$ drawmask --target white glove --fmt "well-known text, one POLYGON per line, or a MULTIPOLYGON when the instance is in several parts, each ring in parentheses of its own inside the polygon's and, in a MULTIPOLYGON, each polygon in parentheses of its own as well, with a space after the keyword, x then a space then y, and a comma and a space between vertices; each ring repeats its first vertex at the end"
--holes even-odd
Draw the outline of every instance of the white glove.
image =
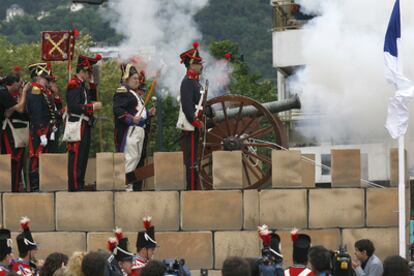
POLYGON ((40 138, 41 143, 39 144, 44 147, 48 144, 48 141, 46 135, 42 135, 40 138))

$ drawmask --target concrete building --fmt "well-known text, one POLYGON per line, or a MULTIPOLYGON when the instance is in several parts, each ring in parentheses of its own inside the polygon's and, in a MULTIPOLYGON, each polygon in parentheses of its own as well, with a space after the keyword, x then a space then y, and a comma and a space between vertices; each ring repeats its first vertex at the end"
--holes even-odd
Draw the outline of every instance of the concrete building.
MULTIPOLYGON (((301 149, 302 153, 310 153, 315 154, 316 162, 330 165, 330 149, 360 149, 361 153, 361 166, 362 178, 371 181, 387 182, 390 178, 390 170, 389 166, 391 157, 391 149, 397 146, 391 142, 377 141, 367 141, 366 144, 356 144, 351 141, 344 140, 340 145, 332 145, 332 141, 315 141, 311 139, 303 137, 304 128, 311 128, 324 123, 324 117, 316 110, 309 112, 309 109, 306 114, 299 110, 294 110, 278 114, 285 124, 289 137, 289 143, 291 148, 301 149)), ((278 96, 281 101, 292 96, 293 92, 289 90, 287 83, 289 78, 299 70, 307 66, 303 54, 303 50, 306 46, 303 39, 304 35, 303 27, 314 17, 301 13, 301 7, 292 0, 271 0, 273 12, 273 65, 277 70, 277 80, 278 96)), ((330 171, 317 166, 316 169, 316 182, 331 182, 330 171)), ((414 165, 412 158, 408 155, 408 170, 410 176, 414 176, 414 165)), ((406 143, 407 150, 414 149, 414 145, 411 140, 406 143)))
POLYGON ((24 15, 24 11, 20 6, 16 4, 12 4, 6 11, 6 17, 5 21, 8 22, 10 22, 14 17, 18 16, 22 16, 24 15))

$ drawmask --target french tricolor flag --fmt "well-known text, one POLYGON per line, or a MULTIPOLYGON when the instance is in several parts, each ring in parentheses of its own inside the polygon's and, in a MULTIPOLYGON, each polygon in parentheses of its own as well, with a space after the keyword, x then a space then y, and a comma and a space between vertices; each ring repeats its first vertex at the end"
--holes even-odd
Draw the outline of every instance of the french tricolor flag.
POLYGON ((385 70, 386 79, 395 86, 396 92, 394 96, 390 98, 390 103, 389 103, 387 120, 385 126, 392 138, 396 139, 405 135, 408 125, 409 112, 408 107, 413 97, 414 91, 413 83, 407 78, 403 74, 401 59, 399 55, 399 46, 401 39, 401 25, 400 0, 396 0, 392 11, 385 38, 384 48, 385 70))

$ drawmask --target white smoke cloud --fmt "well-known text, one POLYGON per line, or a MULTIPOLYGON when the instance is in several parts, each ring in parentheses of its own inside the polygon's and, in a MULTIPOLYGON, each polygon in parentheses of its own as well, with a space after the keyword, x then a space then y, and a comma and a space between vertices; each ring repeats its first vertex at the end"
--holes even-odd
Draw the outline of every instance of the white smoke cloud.
MULTIPOLYGON (((118 32, 124 35, 125 39, 120 46, 121 59, 125 61, 132 56, 140 58, 139 66, 146 70, 149 77, 159 74, 159 84, 166 89, 173 95, 178 95, 181 81, 185 73, 185 67, 180 62, 179 55, 192 47, 193 42, 201 40, 202 36, 194 20, 196 13, 208 5, 208 0, 109 0, 109 6, 104 15, 118 32)), ((200 48, 202 57, 206 60, 207 71, 206 78, 209 78, 210 83, 216 83, 217 77, 217 72, 226 72, 224 67, 217 67, 218 63, 208 54, 206 45, 201 45, 200 48), (215 68, 215 70, 208 70, 210 68, 215 68)), ((218 90, 212 92, 218 93, 218 90)))
MULTIPOLYGON (((384 75, 383 46, 385 33, 394 1, 384 0, 296 0, 306 12, 319 15, 308 23, 304 28, 303 43, 303 56, 306 67, 291 78, 289 83, 291 90, 301 94, 302 108, 303 113, 322 113, 323 117, 317 126, 303 127, 305 136, 315 138, 320 141, 330 141, 334 143, 355 142, 368 142, 390 140, 389 136, 384 127, 386 117, 388 98, 394 94, 394 88, 386 82, 384 75)), ((414 81, 414 59, 411 58, 414 47, 414 19, 408 15, 414 10, 414 3, 403 0, 401 4, 402 13, 403 43, 402 55, 405 59, 405 74, 414 81)), ((411 118, 411 132, 413 132, 414 118, 411 118)))

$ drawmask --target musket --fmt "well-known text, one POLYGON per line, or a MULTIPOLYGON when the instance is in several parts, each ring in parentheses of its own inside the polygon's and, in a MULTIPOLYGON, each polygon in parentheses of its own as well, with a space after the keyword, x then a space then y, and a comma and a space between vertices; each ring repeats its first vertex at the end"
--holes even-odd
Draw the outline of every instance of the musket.
POLYGON ((196 117, 203 121, 203 116, 205 107, 207 100, 209 86, 209 82, 210 81, 206 80, 205 89, 200 91, 201 95, 198 105, 196 106, 195 117, 196 117))

